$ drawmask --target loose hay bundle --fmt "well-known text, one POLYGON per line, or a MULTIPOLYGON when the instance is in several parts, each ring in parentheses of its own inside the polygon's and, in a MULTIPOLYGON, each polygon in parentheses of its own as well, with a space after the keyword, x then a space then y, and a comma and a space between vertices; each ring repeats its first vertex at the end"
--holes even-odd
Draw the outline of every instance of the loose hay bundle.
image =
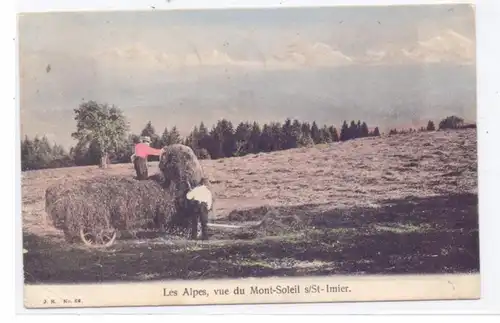
POLYGON ((176 211, 174 200, 174 194, 169 190, 164 188, 159 178, 153 178, 143 181, 139 181, 126 177, 111 176, 107 177, 78 180, 69 180, 49 187, 46 192, 46 210, 55 227, 64 231, 67 239, 72 240, 81 234, 81 229, 85 229, 93 235, 97 235, 101 232, 112 230, 131 230, 145 227, 151 224, 158 226, 166 225, 176 217, 176 211))
POLYGON ((285 232, 304 230, 308 225, 305 220, 301 218, 297 209, 288 207, 278 207, 266 205, 252 208, 238 209, 231 211, 225 219, 226 221, 245 222, 252 222, 259 221, 256 223, 235 226, 235 231, 228 235, 239 239, 245 239, 269 236, 281 235, 285 232))

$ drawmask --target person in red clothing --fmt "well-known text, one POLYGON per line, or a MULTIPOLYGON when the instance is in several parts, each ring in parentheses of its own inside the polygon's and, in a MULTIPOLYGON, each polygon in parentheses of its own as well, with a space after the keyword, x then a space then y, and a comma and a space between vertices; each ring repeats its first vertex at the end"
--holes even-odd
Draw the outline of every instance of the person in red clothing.
POLYGON ((150 147, 151 139, 146 136, 140 138, 140 142, 135 145, 135 151, 133 155, 132 154, 132 159, 138 180, 143 180, 148 179, 148 173, 147 160, 148 156, 160 156, 162 151, 161 149, 157 149, 150 147))

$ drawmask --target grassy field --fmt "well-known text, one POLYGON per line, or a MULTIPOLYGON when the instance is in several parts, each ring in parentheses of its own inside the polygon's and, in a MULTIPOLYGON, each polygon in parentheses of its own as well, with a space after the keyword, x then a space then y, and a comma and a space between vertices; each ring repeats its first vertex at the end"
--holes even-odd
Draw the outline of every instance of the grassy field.
MULTIPOLYGON (((105 173, 135 176, 132 164, 114 165, 105 171, 94 167, 82 167, 24 172, 22 176, 22 207, 24 246, 28 251, 24 256, 25 283, 66 283, 116 281, 140 281, 162 279, 192 279, 277 276, 303 276, 345 274, 382 274, 470 272, 479 270, 479 256, 476 129, 417 133, 375 138, 367 138, 306 148, 202 162, 215 191, 216 223, 243 224, 264 220, 260 226, 250 229, 210 229, 210 241, 189 241, 182 237, 162 236, 140 232, 135 239, 125 236, 109 249, 97 249, 65 242, 62 233, 51 226, 44 212, 44 192, 49 185, 63 178, 87 178, 105 173)), ((157 172, 157 163, 150 163, 150 173, 157 172)))

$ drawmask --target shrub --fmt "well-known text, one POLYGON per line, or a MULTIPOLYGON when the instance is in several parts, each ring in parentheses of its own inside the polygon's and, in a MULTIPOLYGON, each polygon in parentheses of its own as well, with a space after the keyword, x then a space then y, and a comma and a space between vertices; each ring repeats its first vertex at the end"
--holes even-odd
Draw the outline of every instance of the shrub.
POLYGON ((463 124, 464 120, 462 118, 455 116, 450 116, 440 121, 439 125, 439 129, 441 130, 446 129, 456 129, 460 128, 463 124))

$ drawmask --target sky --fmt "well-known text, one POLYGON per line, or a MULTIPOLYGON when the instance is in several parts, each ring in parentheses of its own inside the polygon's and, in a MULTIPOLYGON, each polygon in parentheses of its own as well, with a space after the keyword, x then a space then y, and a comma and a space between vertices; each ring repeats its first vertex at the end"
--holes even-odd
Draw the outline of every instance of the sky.
POLYGON ((165 127, 178 126, 184 134, 201 121, 211 125, 222 117, 236 122, 249 120, 263 122, 294 117, 340 126, 343 119, 361 119, 381 127, 421 125, 431 118, 441 118, 453 112, 473 121, 475 117, 475 42, 474 11, 469 5, 415 5, 404 6, 254 9, 183 10, 170 11, 42 13, 21 14, 19 18, 19 66, 21 125, 21 135, 45 135, 50 139, 66 146, 73 145, 70 134, 76 127, 72 112, 82 101, 90 99, 119 106, 124 110, 133 131, 138 133, 149 119, 160 134, 165 127))

